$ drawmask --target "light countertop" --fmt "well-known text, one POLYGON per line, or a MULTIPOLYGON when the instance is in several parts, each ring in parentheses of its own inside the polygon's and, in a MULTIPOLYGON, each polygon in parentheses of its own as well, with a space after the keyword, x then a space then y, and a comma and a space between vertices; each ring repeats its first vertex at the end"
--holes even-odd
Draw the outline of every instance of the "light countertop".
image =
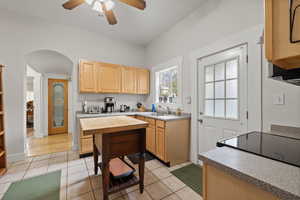
POLYGON ((148 126, 148 122, 147 122, 129 117, 123 116, 110 116, 112 117, 94 118, 84 118, 80 119, 81 130, 83 131, 84 135, 100 134, 109 133, 114 133, 117 131, 131 130, 143 128, 147 128, 148 126))
POLYGON ((81 112, 77 112, 76 116, 78 117, 76 118, 95 118, 100 117, 119 116, 134 116, 134 115, 146 117, 160 120, 167 121, 177 120, 184 119, 190 119, 191 117, 191 115, 190 114, 174 115, 157 116, 151 115, 154 113, 150 112, 118 112, 108 113, 90 114, 86 114, 81 112))
POLYGON ((220 169, 227 173, 231 175, 239 178, 245 181, 255 185, 262 189, 271 193, 283 200, 300 200, 300 168, 276 161, 245 152, 230 148, 226 147, 220 147, 222 148, 217 148, 208 152, 199 154, 198 156, 200 160, 220 169))

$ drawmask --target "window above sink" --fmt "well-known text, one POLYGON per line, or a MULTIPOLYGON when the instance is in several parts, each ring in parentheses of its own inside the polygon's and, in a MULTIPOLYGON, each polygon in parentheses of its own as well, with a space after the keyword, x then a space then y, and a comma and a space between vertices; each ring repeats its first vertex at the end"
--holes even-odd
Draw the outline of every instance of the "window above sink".
POLYGON ((177 107, 181 106, 182 102, 182 86, 181 88, 182 80, 182 75, 181 70, 183 58, 182 57, 178 57, 167 62, 154 67, 152 71, 154 79, 154 86, 155 90, 154 101, 156 104, 160 104, 167 105, 171 107, 177 107))

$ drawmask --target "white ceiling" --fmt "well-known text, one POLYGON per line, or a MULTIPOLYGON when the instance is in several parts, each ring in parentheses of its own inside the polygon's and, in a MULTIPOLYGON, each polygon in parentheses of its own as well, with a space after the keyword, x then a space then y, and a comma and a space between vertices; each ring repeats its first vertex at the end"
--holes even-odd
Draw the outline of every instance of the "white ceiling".
POLYGON ((42 74, 54 73, 57 74, 64 75, 68 75, 70 76, 72 72, 73 65, 72 61, 65 56, 55 51, 47 50, 41 50, 30 53, 26 57, 26 63, 36 71, 42 74))
POLYGON ((42 18, 52 22, 75 26, 107 35, 108 36, 128 41, 137 44, 145 45, 162 33, 166 31, 180 20, 196 9, 201 6, 202 3, 209 0, 146 0, 147 8, 143 11, 131 7, 114 0, 116 3, 114 10, 118 20, 118 24, 113 26, 107 24, 105 18, 100 16, 86 4, 82 5, 72 11, 64 10, 61 5, 68 0, 27 0, 23 1, 17 0, 0 0, 0 8, 31 16, 42 18))

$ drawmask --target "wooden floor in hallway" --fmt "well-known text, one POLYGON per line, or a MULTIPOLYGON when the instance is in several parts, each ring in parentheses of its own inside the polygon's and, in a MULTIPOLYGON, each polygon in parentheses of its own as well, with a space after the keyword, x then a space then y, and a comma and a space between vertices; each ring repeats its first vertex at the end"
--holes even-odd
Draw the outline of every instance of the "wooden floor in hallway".
POLYGON ((38 156, 42 155, 55 153, 59 152, 63 152, 71 150, 72 144, 72 138, 71 134, 60 134, 56 135, 51 135, 47 137, 41 138, 28 137, 27 140, 27 156, 38 156))

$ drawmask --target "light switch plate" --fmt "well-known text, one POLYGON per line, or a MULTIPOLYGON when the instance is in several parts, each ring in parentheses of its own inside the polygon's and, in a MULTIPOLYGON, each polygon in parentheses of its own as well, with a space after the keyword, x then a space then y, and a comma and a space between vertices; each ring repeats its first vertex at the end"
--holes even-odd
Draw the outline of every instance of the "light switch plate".
POLYGON ((191 100, 192 102, 191 96, 187 96, 189 97, 186 97, 186 104, 191 104, 192 103, 191 100))
POLYGON ((275 94, 273 97, 273 104, 276 105, 284 105, 285 103, 285 94, 283 93, 279 93, 281 94, 275 94))

